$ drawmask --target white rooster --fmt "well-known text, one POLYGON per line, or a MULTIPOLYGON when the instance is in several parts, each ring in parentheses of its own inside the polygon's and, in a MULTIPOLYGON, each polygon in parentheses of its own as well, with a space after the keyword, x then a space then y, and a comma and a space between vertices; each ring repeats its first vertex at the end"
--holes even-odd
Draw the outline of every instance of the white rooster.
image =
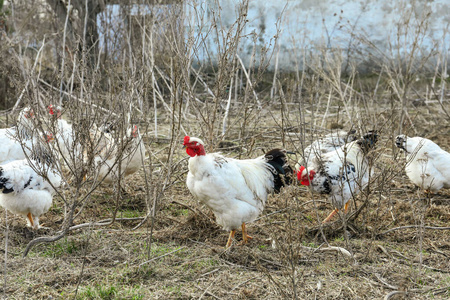
POLYGON ((405 169, 407 175, 413 183, 423 189, 428 193, 435 193, 442 188, 450 188, 450 154, 442 149, 435 143, 428 139, 420 137, 408 137, 404 135, 398 135, 395 141, 397 147, 405 151, 407 161, 405 169))
POLYGON ((32 119, 34 119, 35 115, 32 109, 27 107, 20 111, 17 122, 17 126, 9 128, 0 129, 0 165, 15 160, 25 159, 26 157, 24 150, 30 155, 33 144, 33 124, 32 119))
POLYGON ((49 153, 34 150, 31 161, 26 159, 13 161, 5 164, 0 165, 0 189, 2 192, 0 195, 0 205, 15 214, 21 215, 27 218, 27 224, 36 230, 40 228, 39 223, 39 217, 48 211, 52 203, 52 198, 56 188, 61 187, 62 179, 57 170, 53 168, 52 157, 47 155, 49 153), (45 174, 46 179, 40 174, 45 174))
POLYGON ((263 211, 269 192, 278 192, 282 185, 290 183, 291 168, 287 165, 285 151, 278 149, 274 149, 255 159, 240 160, 226 157, 218 153, 206 154, 202 140, 194 137, 185 136, 184 145, 189 156, 189 170, 186 183, 191 193, 200 201, 208 206, 215 214, 217 223, 230 233, 226 248, 230 247, 236 231, 240 226, 242 229, 243 243, 247 243, 249 237, 246 231, 246 223, 254 221, 263 211))
POLYGON ((335 209, 322 223, 328 222, 343 206, 346 212, 352 195, 356 195, 368 184, 371 173, 370 166, 366 155, 370 149, 374 147, 377 141, 377 133, 371 131, 358 140, 348 143, 342 147, 328 153, 322 154, 320 158, 316 157, 310 161, 308 167, 300 166, 296 176, 303 186, 310 186, 313 192, 327 194, 335 209))

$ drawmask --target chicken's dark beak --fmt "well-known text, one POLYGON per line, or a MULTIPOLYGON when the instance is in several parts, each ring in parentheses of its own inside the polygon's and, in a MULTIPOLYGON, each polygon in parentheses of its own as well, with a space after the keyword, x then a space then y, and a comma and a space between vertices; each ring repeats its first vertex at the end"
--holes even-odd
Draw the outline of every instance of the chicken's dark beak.
POLYGON ((397 147, 401 149, 406 151, 406 150, 404 146, 404 139, 400 137, 397 137, 395 143, 397 147))

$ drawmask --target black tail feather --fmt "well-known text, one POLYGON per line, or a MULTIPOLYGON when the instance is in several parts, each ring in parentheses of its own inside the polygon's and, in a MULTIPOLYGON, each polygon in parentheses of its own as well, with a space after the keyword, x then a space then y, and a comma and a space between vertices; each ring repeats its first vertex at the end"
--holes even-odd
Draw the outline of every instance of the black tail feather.
POLYGON ((2 193, 6 194, 14 191, 14 189, 10 189, 6 188, 6 184, 8 180, 8 178, 3 177, 3 172, 4 172, 2 167, 0 167, 0 190, 2 190, 2 193))
POLYGON ((370 150, 374 148, 376 143, 378 139, 378 136, 377 131, 373 130, 367 133, 360 138, 357 142, 360 146, 364 153, 366 153, 370 150))
POLYGON ((274 176, 274 190, 277 194, 279 192, 282 186, 288 185, 292 183, 293 169, 289 166, 287 162, 286 151, 281 149, 273 149, 265 154, 265 158, 267 159, 267 163, 273 167, 275 172, 272 171, 274 176))

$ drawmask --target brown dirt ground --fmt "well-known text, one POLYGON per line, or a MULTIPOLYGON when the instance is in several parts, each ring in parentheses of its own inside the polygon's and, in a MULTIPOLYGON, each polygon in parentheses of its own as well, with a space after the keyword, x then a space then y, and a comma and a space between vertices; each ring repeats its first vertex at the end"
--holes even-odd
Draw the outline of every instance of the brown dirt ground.
MULTIPOLYGON (((410 182, 398 166, 399 175, 387 177, 379 176, 374 182, 369 195, 360 194, 352 204, 350 218, 345 229, 339 217, 321 229, 320 222, 333 208, 319 195, 311 195, 307 189, 299 185, 290 186, 270 198, 262 216, 247 227, 253 238, 248 245, 238 245, 242 235, 237 234, 235 246, 227 250, 223 248, 228 236, 214 221, 214 215, 192 197, 184 184, 185 174, 166 191, 154 221, 153 237, 149 251, 150 221, 133 231, 139 221, 117 221, 112 226, 87 228, 73 231, 59 242, 37 245, 25 259, 21 257, 28 242, 37 236, 50 235, 60 229, 63 218, 63 203, 57 196, 50 211, 40 219, 50 230, 34 232, 25 227, 25 220, 9 214, 7 223, 2 209, 0 235, 5 242, 7 232, 7 261, 2 263, 3 280, 0 284, 0 294, 9 299, 65 299, 74 297, 77 289, 77 299, 275 299, 297 297, 301 299, 380 299, 393 292, 399 292, 390 299, 450 299, 450 235, 448 230, 407 228, 384 233, 388 229, 410 225, 448 227, 450 223, 450 190, 443 190, 429 199, 410 182), (322 250, 328 247, 325 240, 332 246, 346 248, 352 256, 344 256, 341 252, 322 250), (364 204, 364 208, 355 220, 351 214, 364 204)), ((117 217, 146 216, 146 195, 141 171, 127 179, 127 193, 121 201, 117 217)), ((76 224, 109 218, 114 207, 114 190, 102 186, 92 197, 92 205, 87 205, 76 224)), ((380 142, 378 170, 384 170, 385 160, 392 163, 390 140, 388 136, 380 142)), ((436 130, 435 140, 445 149, 450 150, 449 126, 443 125, 436 130)), ((269 144, 266 140, 258 140, 264 145, 269 144)), ((187 169, 186 160, 180 167, 187 169)), ((181 149, 177 155, 185 157, 181 149)), ((5 243, 1 250, 5 257, 5 243)))

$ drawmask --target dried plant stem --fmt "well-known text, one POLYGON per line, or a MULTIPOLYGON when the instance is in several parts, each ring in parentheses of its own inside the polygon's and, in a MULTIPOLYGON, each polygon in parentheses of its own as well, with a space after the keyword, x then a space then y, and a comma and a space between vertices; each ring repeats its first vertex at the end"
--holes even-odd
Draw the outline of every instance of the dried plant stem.
POLYGON ((6 208, 5 210, 5 236, 4 241, 5 245, 4 265, 3 275, 4 283, 3 291, 4 299, 7 299, 6 295, 7 283, 7 271, 8 253, 9 233, 8 214, 8 212, 6 208))
POLYGON ((437 227, 429 226, 413 225, 410 225, 406 226, 402 226, 390 229, 383 232, 378 235, 384 235, 390 232, 392 232, 398 230, 414 228, 418 228, 423 227, 423 229, 440 230, 450 230, 450 227, 437 227))

